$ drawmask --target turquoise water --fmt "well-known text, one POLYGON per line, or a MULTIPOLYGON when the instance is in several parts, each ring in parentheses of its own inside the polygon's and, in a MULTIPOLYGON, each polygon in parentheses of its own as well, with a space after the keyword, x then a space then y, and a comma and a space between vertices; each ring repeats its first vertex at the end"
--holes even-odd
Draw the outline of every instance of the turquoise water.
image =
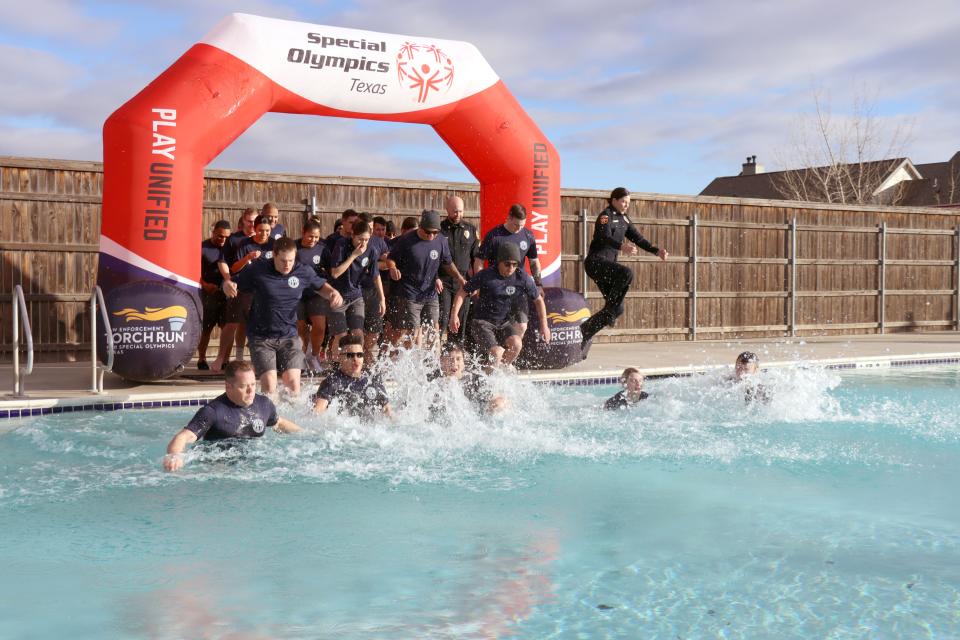
POLYGON ((502 377, 496 384, 514 403, 510 415, 478 420, 456 401, 446 422, 424 422, 427 391, 419 382, 399 383, 400 417, 395 425, 311 417, 301 405, 283 405, 281 412, 311 429, 293 437, 269 433, 259 442, 225 451, 195 449, 181 474, 164 474, 159 465, 167 441, 192 415, 191 409, 27 418, 0 436, 0 638, 960 638, 960 368, 922 368, 840 375, 819 370, 772 371, 761 374, 774 395, 771 404, 744 406, 741 392, 724 384, 720 375, 648 381, 651 399, 633 412, 605 413, 596 407, 614 388, 542 387, 502 377))

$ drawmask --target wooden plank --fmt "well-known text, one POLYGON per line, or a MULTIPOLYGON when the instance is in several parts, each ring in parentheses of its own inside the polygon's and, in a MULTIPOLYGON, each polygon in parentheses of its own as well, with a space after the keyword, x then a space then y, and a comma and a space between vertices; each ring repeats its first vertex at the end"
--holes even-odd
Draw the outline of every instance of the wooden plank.
POLYGON ((58 243, 0 242, 0 251, 21 251, 44 252, 54 252, 60 254, 65 253, 65 247, 69 252, 84 253, 99 253, 99 245, 83 244, 71 244, 67 247, 58 243))

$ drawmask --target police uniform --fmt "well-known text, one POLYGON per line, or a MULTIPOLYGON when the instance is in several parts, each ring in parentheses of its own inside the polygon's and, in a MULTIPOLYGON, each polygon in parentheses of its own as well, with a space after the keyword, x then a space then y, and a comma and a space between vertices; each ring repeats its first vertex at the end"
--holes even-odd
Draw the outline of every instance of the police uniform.
MULTIPOLYGON (((473 260, 479 256, 479 239, 476 227, 462 219, 457 223, 453 223, 449 218, 445 218, 440 224, 440 232, 448 241, 453 263, 464 278, 470 270, 473 260)), ((444 272, 440 272, 440 279, 443 284, 443 290, 440 294, 439 322, 441 331, 446 330, 454 296, 459 290, 459 282, 444 272)), ((471 298, 467 298, 462 305, 460 313, 461 326, 465 325, 471 298)), ((448 339, 455 341, 461 341, 462 333, 448 335, 448 339)))
POLYGON ((616 261, 625 237, 642 249, 656 255, 660 250, 644 238, 625 215, 608 206, 596 219, 594 235, 585 262, 585 272, 596 284, 605 299, 605 306, 580 326, 584 344, 604 327, 613 325, 616 320, 624 311, 623 303, 633 279, 633 271, 616 261))

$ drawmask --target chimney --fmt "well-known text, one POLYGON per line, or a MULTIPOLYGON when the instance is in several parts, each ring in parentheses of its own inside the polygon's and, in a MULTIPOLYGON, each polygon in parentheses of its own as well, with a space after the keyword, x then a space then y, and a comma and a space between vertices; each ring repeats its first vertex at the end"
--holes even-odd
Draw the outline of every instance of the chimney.
POLYGON ((739 176, 744 176, 760 174, 765 172, 764 167, 756 163, 756 155, 746 157, 746 161, 742 166, 742 170, 739 176))

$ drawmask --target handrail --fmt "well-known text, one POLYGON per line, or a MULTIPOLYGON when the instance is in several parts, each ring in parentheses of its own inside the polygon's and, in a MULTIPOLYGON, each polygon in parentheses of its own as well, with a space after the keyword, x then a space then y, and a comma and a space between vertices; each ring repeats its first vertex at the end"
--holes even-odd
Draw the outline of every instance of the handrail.
POLYGON ((32 373, 34 361, 34 349, 32 332, 23 291, 21 285, 16 285, 12 294, 13 320, 12 324, 13 332, 13 361, 14 395, 18 397, 24 396, 24 378, 32 373), (27 365, 22 375, 19 367, 20 327, 19 319, 22 313, 24 332, 27 344, 27 365))
POLYGON ((90 298, 91 330, 92 393, 102 394, 104 373, 111 371, 114 363, 114 347, 112 339, 112 328, 100 286, 95 286, 90 298), (96 310, 98 303, 102 321, 106 331, 107 364, 103 365, 99 364, 97 353, 97 323, 96 310))

